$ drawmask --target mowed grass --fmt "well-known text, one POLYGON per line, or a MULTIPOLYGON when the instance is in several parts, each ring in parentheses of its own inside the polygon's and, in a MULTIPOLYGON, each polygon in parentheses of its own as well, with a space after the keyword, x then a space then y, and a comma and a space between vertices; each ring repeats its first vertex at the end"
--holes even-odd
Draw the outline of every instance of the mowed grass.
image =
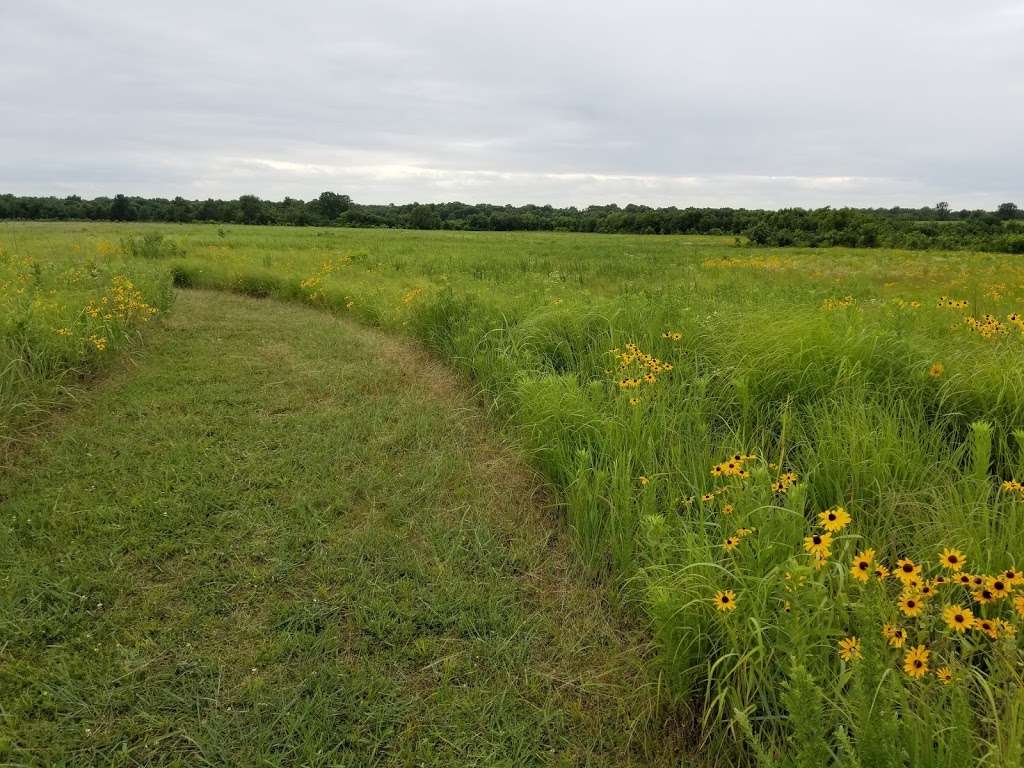
POLYGON ((652 665, 706 761, 720 765, 998 766, 1016 768, 1024 761, 1024 665, 1021 653, 1024 551, 1024 269, 1014 257, 993 254, 744 248, 728 238, 587 236, 552 233, 458 233, 246 227, 12 224, 21 252, 46 263, 76 247, 87 253, 128 236, 151 235, 153 258, 124 255, 132 263, 163 266, 176 283, 307 304, 420 340, 468 378, 495 421, 527 447, 534 465, 556 487, 578 556, 592 574, 614 577, 630 604, 643 612, 658 652, 652 665))
POLYGON ((665 721, 642 632, 623 629, 622 611, 609 603, 607 589, 580 577, 554 524, 540 482, 495 438, 451 375, 417 349, 310 308, 188 291, 147 338, 144 352, 86 393, 76 408, 44 426, 42 438, 19 451, 0 481, 0 764, 42 766, 383 766, 678 765, 679 728, 665 721))

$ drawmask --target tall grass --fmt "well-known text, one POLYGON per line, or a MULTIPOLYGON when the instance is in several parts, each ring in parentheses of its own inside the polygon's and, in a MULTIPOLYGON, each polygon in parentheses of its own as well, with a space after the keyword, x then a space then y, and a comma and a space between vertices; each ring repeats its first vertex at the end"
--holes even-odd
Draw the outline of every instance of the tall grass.
MULTIPOLYGON (((993 255, 786 250, 754 252, 697 238, 425 233, 196 227, 173 230, 180 254, 169 261, 177 283, 305 302, 416 336, 470 376, 497 417, 522 434, 538 465, 561 490, 583 563, 620 580, 625 594, 648 615, 670 692, 690 715, 711 762, 723 765, 1020 766, 1024 714, 1021 655, 1013 596, 982 602, 938 561, 943 548, 959 549, 971 574, 991 575, 1024 566, 1024 498, 1011 480, 1024 476, 1024 333, 1008 316, 1024 310, 1024 268, 993 255), (925 569, 913 582, 855 575, 854 557, 873 550, 872 567, 910 558, 925 569), (852 517, 820 559, 806 552, 805 539, 822 531, 819 514, 840 506, 852 517), (962 635, 945 626, 945 605, 969 606, 986 623, 962 635), (746 477, 714 477, 711 469, 733 454, 755 456, 742 461, 746 477), (902 591, 921 597, 927 609, 906 617, 896 603, 902 591), (658 359, 656 381, 619 386, 642 372, 646 355, 658 359), (927 674, 916 677, 906 653, 919 645, 928 651, 927 674), (897 624, 906 636, 902 645, 882 632, 897 624), (736 597, 724 611, 715 595, 728 592, 736 597), (846 638, 857 649, 842 659, 839 643, 846 638)), ((107 227, 26 227, 21 236, 39 248, 103 236, 107 227)))
POLYGON ((85 252, 80 245, 55 249, 40 259, 0 246, 0 455, 17 442, 20 432, 73 395, 77 382, 98 370, 134 341, 141 326, 169 305, 172 297, 170 277, 165 269, 150 267, 122 257, 117 246, 105 240, 98 247, 85 252))

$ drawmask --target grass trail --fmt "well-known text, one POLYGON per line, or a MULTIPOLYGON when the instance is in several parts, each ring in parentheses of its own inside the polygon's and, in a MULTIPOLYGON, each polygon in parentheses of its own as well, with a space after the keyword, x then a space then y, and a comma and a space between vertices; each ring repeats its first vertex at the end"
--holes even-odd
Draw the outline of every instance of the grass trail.
POLYGON ((0 478, 0 765, 115 765, 364 766, 677 765, 678 727, 664 722, 643 663, 642 634, 623 630, 601 589, 575 575, 533 477, 494 438, 447 372, 409 345, 311 308, 202 292, 184 292, 136 365, 99 384, 0 478))

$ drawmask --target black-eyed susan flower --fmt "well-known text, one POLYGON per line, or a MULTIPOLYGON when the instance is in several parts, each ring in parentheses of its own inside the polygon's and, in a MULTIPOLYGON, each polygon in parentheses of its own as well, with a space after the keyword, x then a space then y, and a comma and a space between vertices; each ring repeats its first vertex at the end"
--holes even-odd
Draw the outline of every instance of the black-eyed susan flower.
POLYGON ((948 666, 944 666, 937 669, 935 673, 937 679, 946 686, 953 682, 954 678, 952 671, 948 666))
POLYGON ((998 600, 1007 597, 1013 589, 1013 585, 1000 576, 987 579, 986 587, 993 597, 993 599, 998 600))
POLYGON ((963 634, 974 625, 974 618, 973 613, 969 608, 965 608, 959 605, 950 605, 945 608, 943 612, 943 618, 948 627, 955 632, 963 634))
POLYGON ((854 556, 851 566, 851 575, 856 579, 863 582, 867 582, 871 576, 872 570, 872 566, 875 554, 875 549, 867 549, 862 552, 854 556))
POLYGON ((833 533, 840 531, 848 525, 851 521, 851 517, 843 507, 835 507, 835 508, 823 511, 818 515, 819 523, 826 531, 833 533))
POLYGON ((935 595, 935 587, 927 581, 924 581, 914 586, 919 596, 924 600, 931 598, 935 595))
POLYGON ((987 635, 993 639, 997 639, 999 635, 999 626, 994 620, 985 618, 978 618, 974 623, 973 627, 974 629, 987 635))
POLYGON ((713 493, 705 493, 700 496, 702 502, 708 503, 714 500, 715 496, 713 493))
POLYGON ((1013 604, 1016 611, 1021 618, 1024 618, 1024 595, 1018 595, 1014 600, 1013 604))
POLYGON ((945 370, 944 366, 942 362, 937 361, 932 364, 928 370, 928 375, 933 378, 939 378, 943 375, 945 370))
POLYGON ((634 407, 638 406, 641 402, 640 398, 633 397, 629 398, 628 402, 630 406, 634 407))
POLYGON ((733 513, 734 509, 733 504, 724 504, 721 510, 722 514, 729 515, 733 513))
POLYGON ((897 648, 903 647, 906 641, 907 637, 905 629, 897 625, 888 624, 883 627, 882 634, 888 642, 890 646, 897 648))
POLYGON ((1011 585, 1019 584, 1024 578, 1024 573, 1011 567, 1003 571, 1001 575, 1004 580, 1011 585))
POLYGON ((924 677, 928 673, 929 669, 928 663, 930 655, 930 651, 923 645, 919 645, 907 651, 904 657, 903 669, 908 676, 917 679, 924 677))
POLYGON ((825 559, 829 557, 831 551, 832 541, 831 534, 827 533, 821 534, 816 533, 804 539, 803 546, 808 553, 819 559, 825 559))
POLYGON ((939 557, 939 561, 942 567, 954 572, 959 572, 963 567, 967 559, 960 550, 947 548, 942 551, 939 557))
POLYGON ((884 564, 879 563, 875 567, 873 571, 873 575, 880 581, 885 581, 891 575, 889 570, 884 564))
POLYGON ((986 577, 982 575, 978 574, 971 575, 971 584, 972 588, 977 589, 981 589, 985 587, 986 583, 986 577))
POLYGON ((737 598, 735 593, 731 590, 724 590, 716 593, 713 599, 716 609, 723 612, 735 611, 737 598))
POLYGON ((861 642, 859 638, 855 636, 850 636, 839 641, 839 655, 843 660, 848 662, 858 660, 862 657, 862 653, 861 642))
POLYGON ((996 619, 998 635, 1002 636, 1015 637, 1017 631, 1015 625, 1004 619, 996 619))
POLYGON ((908 617, 915 617, 920 615, 924 607, 924 601, 915 593, 905 593, 900 596, 898 603, 900 609, 903 614, 908 617))
POLYGON ((741 541, 739 537, 734 536, 730 536, 724 541, 723 548, 727 551, 732 551, 736 549, 739 545, 741 541))
POLYGON ((972 585, 973 576, 969 573, 961 572, 955 577, 955 582, 963 586, 970 588, 972 585))
POLYGON ((972 598, 980 605, 985 605, 991 603, 995 600, 994 594, 988 588, 984 587, 983 588, 972 591, 972 598))
POLYGON ((897 565, 893 575, 905 584, 913 580, 919 580, 922 568, 920 565, 915 564, 912 560, 904 558, 897 561, 897 565))

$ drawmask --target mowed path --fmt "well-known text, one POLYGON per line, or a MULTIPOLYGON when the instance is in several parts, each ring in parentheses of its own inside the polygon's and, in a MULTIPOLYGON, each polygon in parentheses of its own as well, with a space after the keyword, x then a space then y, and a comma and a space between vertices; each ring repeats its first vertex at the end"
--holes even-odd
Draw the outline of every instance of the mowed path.
POLYGON ((576 575, 556 524, 538 496, 536 480, 496 440, 449 374, 412 346, 309 308, 202 292, 184 292, 137 362, 99 384, 0 476, 0 765, 378 766, 674 765, 675 729, 661 721, 639 651, 643 638, 623 630, 599 587, 576 575))

